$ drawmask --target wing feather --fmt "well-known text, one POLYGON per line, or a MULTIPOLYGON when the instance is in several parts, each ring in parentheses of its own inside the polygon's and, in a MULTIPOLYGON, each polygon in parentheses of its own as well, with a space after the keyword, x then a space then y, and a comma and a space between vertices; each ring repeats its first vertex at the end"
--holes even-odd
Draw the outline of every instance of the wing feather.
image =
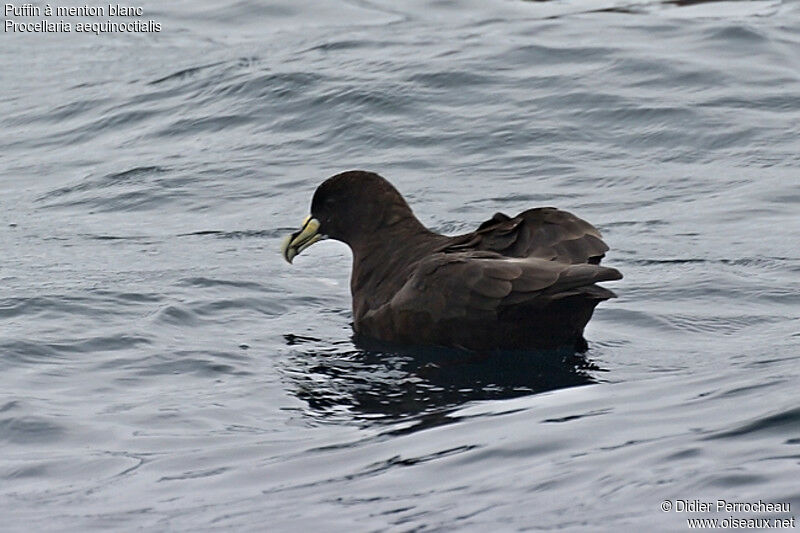
POLYGON ((614 297, 613 292, 594 284, 598 282, 620 279, 621 275, 617 270, 598 265, 608 248, 599 231, 587 222, 567 212, 550 207, 527 210, 512 218, 499 212, 481 225, 475 232, 451 238, 419 262, 408 280, 387 304, 368 313, 364 320, 379 323, 382 315, 415 327, 452 319, 497 319, 510 313, 515 316, 529 308, 542 308, 557 300, 573 296, 597 300, 614 297))
POLYGON ((608 249, 600 233, 594 226, 570 213, 551 207, 529 209, 512 218, 499 212, 479 226, 478 231, 457 237, 440 250, 453 252, 473 250, 491 251, 510 257, 533 257, 575 264, 587 262, 597 264, 608 249))
MULTIPOLYGON (((562 293, 588 287, 597 282, 618 279, 622 276, 615 269, 592 264, 576 265, 537 258, 511 258, 484 252, 457 252, 453 253, 437 253, 423 260, 416 272, 390 302, 390 306, 397 312, 424 313, 430 315, 433 321, 456 317, 486 314, 496 315, 506 307, 524 305, 541 307, 556 299, 563 298, 562 293)), ((603 295, 606 299, 611 292, 597 293, 585 292, 589 294, 603 295)))

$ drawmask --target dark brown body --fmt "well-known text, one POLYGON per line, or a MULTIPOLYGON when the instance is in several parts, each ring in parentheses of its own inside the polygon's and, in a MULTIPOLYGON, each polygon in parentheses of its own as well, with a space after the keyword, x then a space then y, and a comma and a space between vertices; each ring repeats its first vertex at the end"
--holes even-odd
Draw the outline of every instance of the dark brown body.
POLYGON ((596 230, 587 223, 567 213, 551 208, 529 210, 512 219, 498 213, 477 232, 456 237, 447 237, 430 232, 421 225, 409 224, 401 230, 382 232, 381 243, 372 243, 364 253, 355 248, 352 283, 354 326, 357 334, 381 340, 405 344, 437 345, 475 349, 532 349, 565 347, 586 348, 583 331, 597 305, 615 294, 593 283, 622 277, 617 270, 597 266, 606 249, 596 230), (506 272, 504 261, 519 257, 521 268, 517 272, 506 272), (385 247, 402 248, 402 254, 380 254, 375 251, 385 247), (574 280, 566 279, 578 265, 584 265, 574 280), (485 273, 496 267, 495 277, 485 273))
POLYGON ((312 204, 312 218, 319 223, 319 232, 349 245, 354 254, 351 282, 355 331, 359 336, 408 345, 435 345, 477 350, 499 349, 586 348, 583 332, 597 304, 615 295, 595 283, 622 278, 618 270, 598 265, 608 249, 597 229, 583 219, 551 207, 531 209, 512 218, 498 213, 472 233, 451 237, 433 233, 421 224, 397 190, 377 174, 353 170, 330 178, 317 189, 312 204))

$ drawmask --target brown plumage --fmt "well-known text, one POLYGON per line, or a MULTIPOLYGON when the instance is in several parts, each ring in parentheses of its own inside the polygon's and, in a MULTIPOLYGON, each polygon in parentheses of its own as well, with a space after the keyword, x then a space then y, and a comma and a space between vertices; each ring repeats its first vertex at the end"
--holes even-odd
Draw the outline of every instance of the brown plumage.
POLYGON ((530 349, 568 347, 585 350, 583 330, 597 304, 616 295, 595 283, 621 279, 619 270, 598 265, 608 249, 597 229, 586 221, 552 207, 529 209, 512 218, 498 212, 472 233, 451 237, 435 233, 422 226, 398 191, 389 182, 373 172, 349 171, 329 178, 315 191, 310 216, 301 230, 286 239, 282 252, 288 261, 318 239, 328 237, 347 243, 354 254, 351 284, 355 332, 359 335, 378 340, 414 345, 436 345, 473 349, 530 349))

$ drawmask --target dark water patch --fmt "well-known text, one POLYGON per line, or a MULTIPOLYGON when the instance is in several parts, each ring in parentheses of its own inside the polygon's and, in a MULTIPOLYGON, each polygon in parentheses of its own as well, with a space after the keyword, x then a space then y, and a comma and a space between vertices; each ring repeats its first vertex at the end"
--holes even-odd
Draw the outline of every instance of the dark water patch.
MULTIPOLYGON (((468 401, 518 397, 556 389, 594 383, 601 368, 590 360, 576 354, 565 352, 507 352, 491 354, 470 353, 457 351, 421 349, 398 353, 356 350, 352 351, 332 351, 328 349, 321 353, 307 351, 290 356, 291 366, 284 368, 284 372, 293 385, 297 397, 309 405, 311 416, 321 421, 338 418, 342 410, 374 423, 379 420, 391 421, 412 415, 440 413, 468 401)), ((292 346, 315 344, 316 340, 292 335, 287 338, 288 344, 292 346)))

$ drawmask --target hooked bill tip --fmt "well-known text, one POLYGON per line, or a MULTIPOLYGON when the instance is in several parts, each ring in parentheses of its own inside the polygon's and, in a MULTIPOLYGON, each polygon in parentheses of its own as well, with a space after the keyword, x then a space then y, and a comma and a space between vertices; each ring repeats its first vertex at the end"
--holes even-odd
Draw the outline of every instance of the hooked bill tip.
POLYGON ((283 240, 281 246, 281 253, 284 259, 290 264, 292 264, 293 258, 297 255, 297 251, 294 247, 290 246, 290 244, 294 237, 294 235, 287 235, 283 240))

